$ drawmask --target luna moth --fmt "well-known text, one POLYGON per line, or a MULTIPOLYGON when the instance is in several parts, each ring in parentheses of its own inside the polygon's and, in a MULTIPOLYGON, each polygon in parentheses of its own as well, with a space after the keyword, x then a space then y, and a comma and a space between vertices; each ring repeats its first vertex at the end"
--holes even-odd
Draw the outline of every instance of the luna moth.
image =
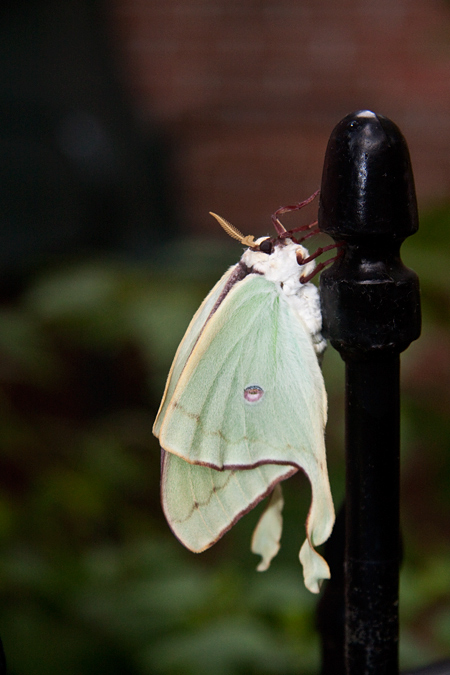
POLYGON ((265 571, 280 548, 283 500, 280 483, 302 469, 310 480, 312 496, 306 523, 306 538, 299 553, 306 587, 316 594, 322 580, 330 577, 328 565, 315 549, 329 537, 334 523, 334 511, 327 471, 324 436, 327 413, 327 399, 319 361, 326 345, 321 333, 321 315, 318 289, 309 281, 316 266, 304 247, 276 219, 278 234, 276 238, 246 236, 220 216, 212 214, 228 233, 247 247, 238 263, 229 269, 212 289, 195 314, 175 354, 153 430, 161 445, 161 494, 163 511, 174 534, 191 551, 200 552, 210 547, 263 498, 270 495, 268 504, 257 525, 252 538, 252 551, 262 557, 257 570, 265 571))

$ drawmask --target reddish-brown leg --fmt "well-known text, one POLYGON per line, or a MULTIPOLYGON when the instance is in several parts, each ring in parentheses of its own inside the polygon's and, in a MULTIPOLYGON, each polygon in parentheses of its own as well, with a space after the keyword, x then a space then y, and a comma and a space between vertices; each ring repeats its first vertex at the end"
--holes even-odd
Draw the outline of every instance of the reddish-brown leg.
MULTIPOLYGON (((304 284, 311 280, 314 276, 343 255, 344 251, 340 251, 337 255, 330 259, 326 261, 319 263, 311 273, 305 277, 300 277, 300 282, 304 284)), ((324 248, 324 251, 331 248, 335 247, 339 247, 344 244, 334 244, 324 248)), ((304 263, 309 261, 314 258, 311 256, 307 259, 305 259, 304 263)))
POLYGON ((278 216, 282 215, 289 212, 298 210, 302 208, 308 204, 315 199, 315 198, 319 193, 319 189, 309 197, 301 202, 295 204, 282 207, 276 210, 272 216, 272 220, 274 227, 276 231, 279 236, 286 232, 286 228, 282 225, 278 218, 278 216))
POLYGON ((341 243, 336 243, 328 245, 324 247, 320 247, 312 254, 306 258, 302 260, 301 264, 305 264, 313 260, 319 256, 323 253, 334 248, 339 248, 343 246, 343 242, 339 242, 341 243))
POLYGON ((309 237, 319 233, 318 224, 317 220, 312 223, 288 230, 279 235, 279 239, 291 238, 295 243, 299 243, 305 239, 309 237), (298 239, 292 235, 298 232, 309 232, 305 236, 298 239))

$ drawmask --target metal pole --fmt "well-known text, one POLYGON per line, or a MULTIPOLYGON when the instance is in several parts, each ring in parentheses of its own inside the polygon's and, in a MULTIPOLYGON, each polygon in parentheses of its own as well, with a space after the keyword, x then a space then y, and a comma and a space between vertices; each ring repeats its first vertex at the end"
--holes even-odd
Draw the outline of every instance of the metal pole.
MULTIPOLYGON (((400 131, 392 121, 370 111, 359 111, 344 118, 332 132, 325 157, 319 212, 319 229, 345 244, 343 256, 321 275, 321 291, 325 330, 330 342, 340 353, 346 364, 346 467, 345 548, 343 574, 339 574, 339 563, 335 562, 337 582, 333 587, 333 577, 326 592, 334 597, 334 612, 338 617, 344 594, 338 578, 345 579, 345 645, 324 638, 324 663, 334 664, 334 675, 398 675, 398 587, 400 550, 399 517, 399 355, 420 333, 420 301, 417 275, 402 264, 399 251, 402 241, 417 230, 418 222, 413 178, 407 145, 400 131)), ((327 602, 325 597, 320 609, 319 624, 323 625, 327 602)), ((333 672, 329 665, 322 668, 323 675, 333 672)))
POLYGON ((376 358, 360 361, 347 360, 346 365, 347 411, 346 424, 347 452, 346 495, 347 516, 346 561, 346 664, 348 674, 398 674, 398 583, 400 558, 399 537, 399 355, 386 358, 376 358))

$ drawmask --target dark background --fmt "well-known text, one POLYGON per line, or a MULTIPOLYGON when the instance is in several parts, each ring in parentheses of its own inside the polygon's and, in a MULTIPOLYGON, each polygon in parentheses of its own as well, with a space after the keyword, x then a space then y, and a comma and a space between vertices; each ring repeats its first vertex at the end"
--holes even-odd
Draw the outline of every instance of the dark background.
MULTIPOLYGON (((315 597, 304 590, 298 559, 310 494, 306 479, 295 477, 286 484, 285 526, 281 552, 264 575, 254 572, 257 560, 249 551, 250 536, 261 507, 247 516, 211 550, 197 557, 185 550, 170 533, 159 506, 159 448, 150 431, 173 353, 196 307, 227 265, 239 259, 241 247, 224 236, 207 212, 221 213, 247 234, 270 233, 270 215, 279 205, 301 200, 319 187, 326 142, 333 127, 347 112, 366 107, 393 118, 407 138, 415 171, 421 219, 421 232, 403 245, 403 258, 421 277, 424 314, 423 337, 403 355, 402 516, 405 552, 401 584, 401 659, 405 669, 448 656, 450 649, 449 439, 450 383, 450 212, 449 208, 450 146, 450 6, 446 1, 346 1, 117 0, 113 2, 7 0, 0 9, 0 302, 0 627, 11 675, 106 673, 110 675, 256 675, 318 672, 318 642, 314 626, 315 597)), ((343 495, 343 367, 330 347, 323 362, 330 408, 327 442, 331 481, 337 506, 343 495)), ((284 218, 293 226, 314 218, 314 206, 309 212, 284 218)))

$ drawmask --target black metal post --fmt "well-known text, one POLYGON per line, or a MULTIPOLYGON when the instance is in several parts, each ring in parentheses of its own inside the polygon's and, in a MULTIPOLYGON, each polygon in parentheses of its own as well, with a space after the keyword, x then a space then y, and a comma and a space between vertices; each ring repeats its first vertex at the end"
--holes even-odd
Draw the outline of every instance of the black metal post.
MULTIPOLYGON (((325 331, 331 343, 340 353, 346 364, 346 461, 345 554, 344 575, 339 575, 339 564, 335 563, 337 581, 334 587, 333 576, 326 593, 334 598, 334 613, 339 616, 340 578, 345 577, 345 648, 324 636, 324 675, 398 675, 398 587, 400 548, 399 523, 399 355, 420 333, 420 301, 417 275, 402 264, 399 251, 402 241, 417 230, 418 222, 413 178, 407 145, 397 126, 387 118, 369 111, 359 111, 344 118, 332 132, 326 153, 319 211, 319 229, 345 244, 342 257, 321 275, 321 292, 325 331)), ((323 626, 328 601, 324 597, 318 622, 323 626)))

